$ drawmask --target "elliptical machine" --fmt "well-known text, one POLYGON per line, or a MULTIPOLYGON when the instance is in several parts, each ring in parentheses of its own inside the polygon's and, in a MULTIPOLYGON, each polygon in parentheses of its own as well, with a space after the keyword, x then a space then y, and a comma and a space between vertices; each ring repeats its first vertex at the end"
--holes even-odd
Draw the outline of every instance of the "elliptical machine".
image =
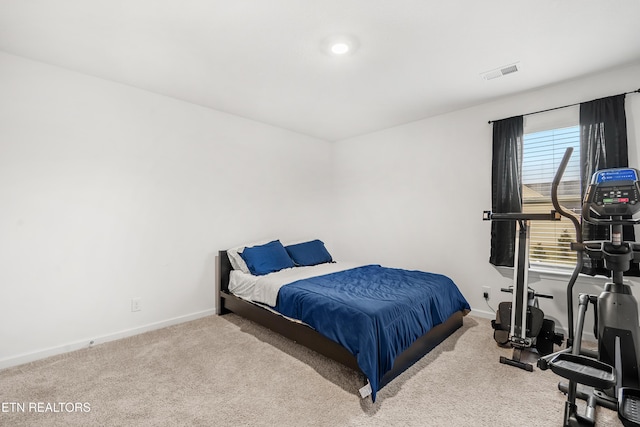
POLYGON ((601 170, 594 174, 583 201, 582 218, 587 223, 611 226, 611 240, 581 242, 581 228, 577 219, 562 209, 557 200, 557 185, 573 151, 570 147, 565 154, 553 187, 552 196, 554 206, 561 215, 571 218, 576 228, 577 242, 572 243, 571 248, 577 251, 577 263, 568 286, 569 337, 566 349, 538 359, 538 367, 543 370, 550 368, 553 372, 569 380, 569 384, 559 383, 559 389, 567 394, 563 426, 593 426, 595 422, 595 407, 599 405, 618 411, 618 415, 624 426, 640 426, 640 375, 638 368, 640 357, 640 332, 637 303, 628 284, 624 283, 624 272, 628 271, 632 262, 640 262, 640 244, 622 241, 622 226, 640 224, 640 219, 627 219, 640 211, 640 174, 636 169, 624 168, 601 170), (612 272, 612 281, 605 284, 604 290, 599 296, 580 294, 576 327, 573 335, 572 290, 582 266, 583 252, 593 259, 603 259, 606 268, 612 272), (594 332, 598 341, 597 352, 584 351, 581 346, 585 315, 589 304, 593 304, 596 309, 594 332), (584 414, 578 414, 576 402, 578 398, 586 401, 584 414), (592 213, 599 214, 600 218, 593 217, 592 213))

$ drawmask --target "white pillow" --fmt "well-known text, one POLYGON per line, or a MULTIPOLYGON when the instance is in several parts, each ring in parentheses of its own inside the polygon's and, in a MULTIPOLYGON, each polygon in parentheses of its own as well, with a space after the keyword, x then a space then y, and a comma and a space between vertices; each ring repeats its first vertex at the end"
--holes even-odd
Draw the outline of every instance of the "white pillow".
POLYGON ((243 259, 241 258, 240 253, 244 250, 244 246, 240 247, 226 250, 232 267, 235 270, 241 271, 248 274, 249 271, 247 266, 243 259))

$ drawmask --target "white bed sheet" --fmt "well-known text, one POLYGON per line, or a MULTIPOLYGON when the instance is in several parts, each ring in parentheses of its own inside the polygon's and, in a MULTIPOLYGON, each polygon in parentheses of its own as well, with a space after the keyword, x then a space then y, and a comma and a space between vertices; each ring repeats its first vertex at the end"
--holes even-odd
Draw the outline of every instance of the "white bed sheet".
POLYGON ((301 267, 296 267, 285 269, 262 276, 256 276, 245 273, 239 270, 234 270, 230 271, 229 291, 239 297, 252 301, 268 305, 272 307, 276 305, 279 289, 285 285, 300 280, 333 273, 359 267, 367 264, 348 262, 337 262, 301 267))

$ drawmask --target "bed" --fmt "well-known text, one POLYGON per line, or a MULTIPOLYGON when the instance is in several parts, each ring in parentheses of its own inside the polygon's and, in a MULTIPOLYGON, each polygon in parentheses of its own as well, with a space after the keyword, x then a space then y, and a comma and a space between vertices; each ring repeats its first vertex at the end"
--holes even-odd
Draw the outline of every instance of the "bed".
POLYGON ((390 268, 374 265, 365 265, 334 262, 319 239, 297 245, 283 246, 277 241, 255 246, 219 252, 217 260, 217 311, 220 316, 230 311, 264 326, 346 366, 363 373, 369 383, 360 391, 363 397, 370 394, 374 402, 379 390, 439 344, 461 326, 463 317, 471 308, 451 279, 439 274, 390 268), (257 257, 251 258, 252 251, 269 245, 275 247, 283 263, 276 262, 276 267, 260 265, 265 258, 265 252, 256 253, 257 257), (247 258, 246 265, 238 265, 239 255, 247 258))

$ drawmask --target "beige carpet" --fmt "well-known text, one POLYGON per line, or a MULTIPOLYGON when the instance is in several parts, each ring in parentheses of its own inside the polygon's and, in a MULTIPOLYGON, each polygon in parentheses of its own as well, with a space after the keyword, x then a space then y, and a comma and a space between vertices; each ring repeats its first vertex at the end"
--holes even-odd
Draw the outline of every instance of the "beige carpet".
MULTIPOLYGON (((558 426, 562 423, 564 395, 557 390, 558 377, 549 371, 528 372, 498 363, 499 355, 511 356, 511 351, 496 346, 488 320, 466 316, 463 327, 423 359, 380 391, 376 403, 358 397, 357 391, 364 383, 360 375, 246 320, 232 314, 221 317, 213 316, 152 332, 0 371, 0 426, 7 426, 254 426, 558 426)), ((597 426, 621 426, 614 411, 598 408, 597 426)))

